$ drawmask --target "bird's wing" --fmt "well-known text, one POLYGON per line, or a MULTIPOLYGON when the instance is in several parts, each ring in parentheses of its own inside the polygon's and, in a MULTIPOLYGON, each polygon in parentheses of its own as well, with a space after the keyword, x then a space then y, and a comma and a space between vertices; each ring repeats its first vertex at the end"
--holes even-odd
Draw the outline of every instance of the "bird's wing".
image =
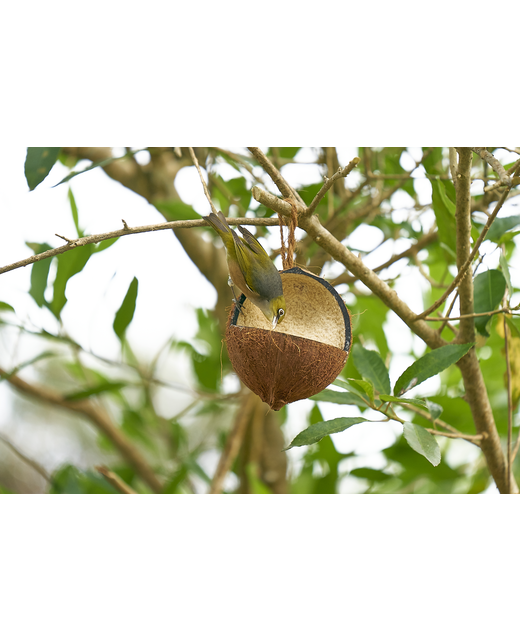
POLYGON ((243 227, 238 224, 238 228, 244 237, 244 239, 247 243, 248 246, 254 253, 262 255, 268 256, 266 251, 253 234, 243 227))
POLYGON ((251 267, 253 259, 256 259, 253 253, 258 253, 258 250, 251 249, 250 245, 245 243, 236 233, 234 237, 235 243, 236 255, 238 263, 246 284, 250 290, 256 293, 257 289, 255 285, 253 272, 251 267))

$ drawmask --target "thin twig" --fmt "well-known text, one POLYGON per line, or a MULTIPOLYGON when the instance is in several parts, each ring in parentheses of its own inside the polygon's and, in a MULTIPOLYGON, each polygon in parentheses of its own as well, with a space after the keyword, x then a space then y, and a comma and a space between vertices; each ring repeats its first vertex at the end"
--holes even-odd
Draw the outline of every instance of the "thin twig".
POLYGON ((512 184, 511 178, 502 165, 485 147, 475 147, 470 149, 492 167, 499 177, 499 180, 491 186, 484 186, 484 192, 492 191, 502 186, 506 186, 511 188, 512 184))
MULTIPOLYGON (((56 256, 79 247, 91 244, 96 244, 103 241, 128 235, 150 232, 168 230, 210 226, 208 222, 203 218, 196 220, 180 220, 157 224, 137 227, 131 227, 125 226, 120 230, 87 236, 72 240, 67 240, 67 244, 61 246, 29 257, 6 266, 0 268, 0 274, 38 262, 42 260, 56 256)), ((279 226, 278 218, 227 218, 228 223, 232 225, 273 226, 279 226)))
MULTIPOLYGON (((414 405, 410 404, 403 405, 407 407, 406 408, 410 410, 424 418, 433 422, 431 414, 427 412, 422 410, 418 407, 414 405)), ((435 424, 446 430, 451 432, 452 434, 463 435, 460 431, 450 425, 442 420, 438 418, 435 420, 435 424)))
POLYGON ((507 478, 506 483, 507 489, 507 493, 511 493, 512 458, 512 389, 511 370, 509 349, 508 330, 505 314, 503 317, 504 341, 506 366, 507 386, 508 412, 507 453, 507 478))
POLYGON ((471 265, 492 223, 495 219, 509 193, 510 189, 506 189, 500 198, 494 210, 488 219, 479 237, 475 243, 474 247, 467 260, 459 271, 457 275, 448 288, 438 300, 429 308, 416 316, 415 321, 421 320, 428 316, 439 307, 440 307, 450 294, 458 285, 471 265))
POLYGON ((324 177, 324 184, 307 209, 306 215, 312 215, 319 203, 326 193, 338 179, 346 177, 360 162, 360 158, 354 157, 344 169, 339 168, 337 172, 330 178, 324 177))
POLYGON ((37 462, 28 457, 19 450, 5 435, 0 433, 0 440, 18 457, 33 469, 40 475, 49 483, 53 482, 52 481, 51 477, 45 469, 37 462))
POLYGON ((135 491, 128 485, 116 474, 105 466, 99 465, 94 468, 105 477, 109 483, 121 493, 126 494, 137 494, 137 492, 135 491))
POLYGON ((453 433, 447 433, 430 428, 426 428, 432 435, 436 435, 443 436, 449 438, 460 439, 464 439, 474 444, 478 444, 479 441, 482 440, 483 436, 482 434, 471 436, 473 435, 469 435, 460 433, 457 434, 453 433))
POLYGON ((216 215, 217 211, 213 203, 207 188, 207 186, 202 174, 197 158, 192 147, 188 147, 191 157, 198 171, 206 197, 214 214, 216 215))
POLYGON ((440 322, 448 320, 453 321, 470 318, 485 316, 490 316, 501 313, 506 313, 511 315, 516 316, 520 315, 520 314, 514 314, 511 309, 507 308, 500 308, 500 309, 488 312, 468 314, 461 315, 457 317, 428 317, 422 318, 426 321, 435 322, 440 322))

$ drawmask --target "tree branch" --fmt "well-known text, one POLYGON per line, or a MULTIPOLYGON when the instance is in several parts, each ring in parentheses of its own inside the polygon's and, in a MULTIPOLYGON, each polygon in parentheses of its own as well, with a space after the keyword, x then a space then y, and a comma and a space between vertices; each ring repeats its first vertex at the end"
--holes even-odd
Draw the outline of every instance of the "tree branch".
MULTIPOLYGON (((66 240, 67 244, 29 257, 12 264, 0 268, 0 274, 44 260, 88 244, 96 244, 103 241, 128 235, 150 232, 167 230, 184 229, 196 227, 205 227, 210 226, 207 221, 202 218, 198 220, 182 220, 136 227, 129 227, 123 219, 123 228, 119 230, 86 236, 72 240, 56 234, 59 237, 66 240)), ((227 218, 228 224, 233 225, 274 226, 279 226, 279 219, 269 219, 247 218, 227 218)))
POLYGON ((211 494, 218 494, 222 492, 223 483, 228 472, 236 457, 241 446, 251 414, 255 406, 255 394, 249 393, 245 398, 243 403, 238 409, 234 425, 227 439, 225 447, 221 455, 218 465, 208 493, 211 494))
POLYGON ((484 192, 492 191, 502 186, 512 187, 512 180, 510 176, 499 161, 484 147, 474 147, 469 149, 474 152, 490 166, 496 172, 499 177, 499 180, 491 186, 484 186, 484 192))
POLYGON ((307 209, 307 215, 313 214, 319 203, 326 193, 333 185, 335 182, 341 178, 345 178, 360 162, 360 158, 354 157, 344 169, 340 168, 331 178, 325 177, 324 180, 324 184, 307 209))
POLYGON ((138 494, 132 488, 121 479, 118 475, 111 471, 104 465, 101 465, 94 468, 105 477, 109 483, 121 493, 126 494, 138 494))
POLYGON ((212 210, 215 215, 218 213, 213 203, 208 190, 206 183, 204 179, 197 159, 192 147, 188 147, 193 162, 197 169, 203 188, 204 192, 212 210))
POLYGON ((162 484, 157 477, 154 472, 140 452, 113 423, 107 414, 102 409, 97 407, 89 400, 69 401, 55 391, 29 383, 16 375, 12 375, 0 368, 0 376, 5 376, 9 383, 19 391, 28 396, 56 407, 60 407, 79 414, 87 418, 103 433, 107 436, 122 455, 154 492, 162 493, 162 484))
POLYGON ((468 148, 458 148, 459 159, 457 168, 456 193, 456 210, 455 214, 456 224, 456 260, 458 271, 464 271, 458 286, 461 316, 468 316, 461 319, 457 341, 465 344, 475 341, 475 334, 473 314, 473 281, 471 269, 464 267, 468 261, 471 265, 470 257, 471 249, 471 197, 470 193, 471 177, 472 151, 468 148))
POLYGON ((507 489, 507 493, 511 493, 512 469, 512 415, 513 411, 512 402, 512 388, 511 369, 509 349, 508 329, 505 314, 503 317, 504 341, 506 368, 506 384, 508 404, 508 408, 507 421, 508 425, 507 438, 507 479, 506 483, 507 489))
POLYGON ((52 483, 52 479, 46 470, 37 462, 28 457, 19 450, 5 435, 0 433, 0 440, 19 458, 33 469, 40 475, 49 483, 52 483))

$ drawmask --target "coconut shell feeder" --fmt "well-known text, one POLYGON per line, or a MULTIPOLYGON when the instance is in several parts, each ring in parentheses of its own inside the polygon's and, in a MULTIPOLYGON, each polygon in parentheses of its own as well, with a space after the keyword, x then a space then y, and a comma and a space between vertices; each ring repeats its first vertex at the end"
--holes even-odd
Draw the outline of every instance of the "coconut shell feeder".
POLYGON ((347 360, 352 341, 350 315, 341 297, 327 281, 301 268, 295 267, 280 271, 286 304, 286 316, 274 331, 262 312, 243 295, 231 310, 226 329, 226 339, 229 356, 234 369, 241 381, 273 409, 278 411, 285 405, 311 396, 325 389, 341 372, 347 360))

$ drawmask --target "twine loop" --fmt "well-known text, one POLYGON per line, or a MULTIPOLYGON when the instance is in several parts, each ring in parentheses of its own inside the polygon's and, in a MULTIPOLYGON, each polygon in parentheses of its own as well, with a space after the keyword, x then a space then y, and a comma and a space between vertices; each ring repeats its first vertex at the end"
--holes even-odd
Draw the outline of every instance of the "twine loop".
POLYGON ((296 244, 295 233, 295 229, 297 225, 298 218, 296 205, 292 200, 286 199, 286 200, 291 206, 291 216, 288 225, 288 230, 287 247, 285 242, 283 230, 284 227, 282 215, 278 212, 281 240, 281 246, 280 253, 282 258, 283 270, 291 269, 294 265, 294 256, 296 244))

